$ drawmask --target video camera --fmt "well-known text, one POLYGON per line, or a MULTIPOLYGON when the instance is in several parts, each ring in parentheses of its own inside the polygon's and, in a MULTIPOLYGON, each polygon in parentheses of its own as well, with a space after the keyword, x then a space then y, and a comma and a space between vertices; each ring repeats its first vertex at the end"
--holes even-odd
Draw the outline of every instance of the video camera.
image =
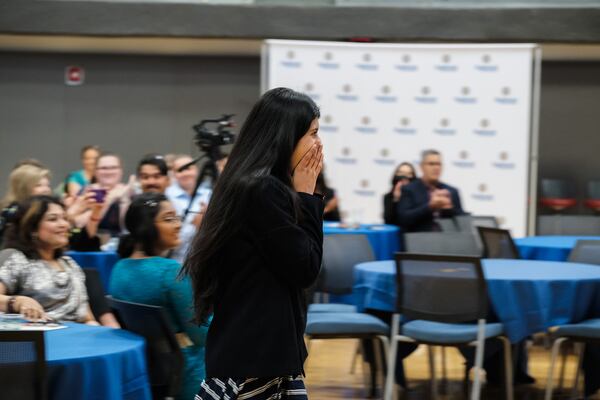
POLYGON ((229 129, 235 126, 232 118, 235 114, 224 114, 221 118, 215 119, 204 119, 192 127, 197 132, 194 141, 200 150, 210 154, 214 151, 214 149, 224 145, 232 144, 235 139, 235 135, 229 129))

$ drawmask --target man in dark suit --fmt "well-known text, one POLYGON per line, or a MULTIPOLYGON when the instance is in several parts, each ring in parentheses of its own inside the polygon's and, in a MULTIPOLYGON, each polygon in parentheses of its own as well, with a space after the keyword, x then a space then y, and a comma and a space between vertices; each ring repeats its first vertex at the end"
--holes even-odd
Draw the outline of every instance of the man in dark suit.
POLYGON ((422 154, 421 161, 422 177, 402 187, 401 197, 397 207, 398 220, 404 232, 414 232, 441 231, 440 226, 434 221, 438 218, 451 218, 457 215, 465 214, 461 206, 459 194, 457 189, 440 181, 442 166, 441 154, 435 150, 425 150, 422 154))

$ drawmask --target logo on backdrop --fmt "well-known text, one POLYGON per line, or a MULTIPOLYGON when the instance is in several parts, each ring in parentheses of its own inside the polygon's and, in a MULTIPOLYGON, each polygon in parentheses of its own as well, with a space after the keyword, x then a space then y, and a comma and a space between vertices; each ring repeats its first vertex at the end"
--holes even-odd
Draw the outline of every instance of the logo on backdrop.
POLYGON ((372 62, 372 58, 371 54, 367 53, 365 53, 362 57, 362 62, 357 64, 356 63, 356 67, 362 70, 369 71, 374 71, 378 70, 379 66, 376 64, 372 62))
POLYGON ((296 55, 294 51, 291 50, 286 53, 285 59, 281 61, 281 65, 284 67, 289 68, 300 68, 302 65, 302 63, 296 60, 296 55))
POLYGON ((375 96, 375 99, 378 101, 388 103, 396 103, 397 101, 397 97, 392 94, 391 95, 392 88, 388 85, 384 85, 381 89, 381 90, 380 94, 375 96))
POLYGON ((472 131, 474 132, 474 133, 481 136, 495 136, 497 135, 497 131, 491 127, 490 126, 491 124, 489 119, 485 118, 483 118, 480 122, 478 127, 472 131))
POLYGON ((431 89, 427 86, 423 86, 420 91, 420 95, 414 97, 415 101, 422 103, 432 104, 437 102, 437 98, 431 94, 431 89))
POLYGON ((338 130, 338 126, 336 126, 333 122, 333 117, 330 115, 325 115, 322 119, 319 129, 320 131, 329 132, 337 132, 338 130))
POLYGON ((517 103, 517 98, 512 95, 512 93, 511 88, 506 86, 501 89, 501 92, 499 96, 495 98, 495 101, 500 104, 512 105, 517 103))
POLYGON ((495 200, 493 195, 489 193, 489 189, 486 184, 483 183, 478 186, 478 190, 477 192, 472 194, 471 197, 476 200, 480 201, 484 201, 486 202, 495 200))
POLYGON ((306 83, 304 86, 304 93, 316 101, 320 99, 321 96, 315 90, 315 85, 311 83, 306 83))
POLYGON ((498 159, 493 162, 492 165, 497 168, 500 169, 514 169, 516 165, 515 164, 515 163, 510 160, 510 156, 508 152, 507 151, 503 151, 498 154, 498 159))
POLYGON ((476 69, 483 72, 497 72, 499 68, 497 65, 493 64, 492 58, 489 54, 485 54, 481 57, 481 61, 479 64, 475 65, 475 69, 476 69))
POLYGON ((374 161, 376 164, 388 166, 391 165, 395 165, 395 160, 390 158, 390 150, 387 148, 382 148, 379 153, 379 157, 375 158, 374 161))
POLYGON ((458 66, 452 63, 452 59, 451 55, 447 54, 443 54, 441 58, 441 62, 434 67, 439 71, 446 72, 455 72, 458 70, 458 66))
POLYGON ((472 95, 471 93, 471 89, 467 86, 461 88, 461 92, 459 96, 457 96, 454 98, 456 102, 463 104, 473 104, 477 103, 477 98, 472 95))
POLYGON ((400 64, 396 64, 395 67, 398 70, 405 72, 413 72, 418 70, 418 69, 417 65, 413 64, 412 63, 412 57, 408 54, 404 54, 401 59, 402 63, 400 64))
POLYGON ((349 101, 353 102, 358 101, 358 96, 354 94, 353 93, 353 89, 351 85, 349 84, 344 84, 342 88, 342 93, 338 94, 336 97, 341 100, 345 101, 349 101))
POLYGON ((373 134, 377 133, 377 128, 373 126, 371 126, 371 118, 367 116, 363 116, 360 121, 361 125, 355 127, 354 129, 358 132, 364 134, 373 134))
POLYGON ((349 147, 345 147, 341 149, 341 156, 335 157, 335 160, 337 163, 350 165, 358 163, 357 162, 357 158, 353 157, 351 150, 349 147))
POLYGON ((399 134, 405 134, 412 135, 417 133, 417 130, 413 127, 411 126, 411 122, 409 118, 408 117, 404 117, 400 119, 400 126, 394 128, 394 131, 399 134))
POLYGON ((439 123, 438 127, 434 128, 434 133, 440 135, 448 136, 455 135, 457 131, 453 128, 451 126, 450 120, 447 118, 442 118, 439 123))
POLYGON ((474 168, 475 166, 475 162, 469 159, 469 154, 467 151, 463 150, 464 151, 460 151, 458 157, 460 158, 457 160, 453 161, 453 165, 460 168, 474 168))
POLYGON ((340 65, 334 59, 333 53, 332 53, 328 51, 323 54, 323 60, 318 63, 318 66, 323 69, 338 69, 340 65))
POLYGON ((362 179, 359 184, 359 188, 354 189, 354 193, 360 196, 365 197, 374 197, 376 193, 375 190, 371 189, 370 186, 370 181, 366 179, 362 179))

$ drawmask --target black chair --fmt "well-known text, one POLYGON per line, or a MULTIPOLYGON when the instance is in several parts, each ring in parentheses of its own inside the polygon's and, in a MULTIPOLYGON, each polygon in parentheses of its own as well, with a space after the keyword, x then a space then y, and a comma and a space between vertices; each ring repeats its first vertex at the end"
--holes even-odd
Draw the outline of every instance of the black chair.
MULTIPOLYGON (((432 346, 461 346, 468 345, 476 347, 474 368, 482 369, 485 339, 498 338, 503 342, 505 371, 505 388, 507 400, 513 400, 511 346, 501 323, 487 323, 488 301, 487 287, 479 257, 475 257, 396 253, 397 304, 393 318, 388 373, 386 381, 385 400, 391 400, 393 392, 393 380, 392 367, 395 362, 396 346, 399 341, 425 344, 429 345, 429 359, 431 379, 432 398, 436 398, 437 391, 433 352, 432 346), (407 320, 400 328, 400 315, 407 320)), ((480 396, 481 381, 479 371, 476 371, 470 399, 478 400, 480 396)))
POLYGON ((173 399, 179 392, 182 380, 184 365, 184 359, 166 313, 162 307, 140 304, 115 299, 107 295, 108 303, 124 328, 145 338, 146 342, 146 351, 148 367, 153 399, 173 399))
POLYGON ((47 389, 44 333, 40 331, 0 331, 0 399, 17 399, 22 400, 47 399, 47 389))
POLYGON ((482 226, 482 227, 499 228, 499 224, 495 216, 482 216, 470 215, 467 214, 454 217, 455 222, 460 232, 471 233, 475 233, 477 227, 482 226))
POLYGON ((517 259, 521 258, 518 250, 511 236, 510 231, 503 229, 483 227, 479 226, 477 229, 483 245, 484 250, 483 257, 488 258, 517 259))
POLYGON ((559 212, 572 207, 576 205, 577 203, 575 192, 572 182, 559 179, 541 179, 540 198, 540 204, 545 207, 549 208, 555 212, 559 212))
POLYGON ((569 262, 583 263, 590 264, 600 265, 600 240, 578 240, 576 245, 570 253, 568 259, 569 262))
MULTIPOLYGON (((366 235, 332 234, 324 236, 323 247, 323 265, 316 284, 315 290, 323 294, 345 295, 352 293, 354 278, 354 266, 359 263, 373 261, 375 260, 372 248, 366 235)), ((316 303, 309 306, 309 312, 352 312, 356 311, 356 307, 346 304, 324 303, 316 303)))
POLYGON ((439 227, 442 233, 443 232, 458 232, 460 231, 460 227, 456 224, 456 221, 452 218, 437 218, 436 217, 435 222, 439 227))

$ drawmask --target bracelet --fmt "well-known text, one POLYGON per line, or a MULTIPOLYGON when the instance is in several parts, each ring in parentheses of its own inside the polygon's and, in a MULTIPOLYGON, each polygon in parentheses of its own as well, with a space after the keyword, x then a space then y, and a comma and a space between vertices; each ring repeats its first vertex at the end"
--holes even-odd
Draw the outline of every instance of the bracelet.
POLYGON ((16 302, 17 298, 16 296, 11 296, 8 301, 7 304, 7 313, 10 314, 16 313, 16 311, 14 308, 14 303, 16 302))

